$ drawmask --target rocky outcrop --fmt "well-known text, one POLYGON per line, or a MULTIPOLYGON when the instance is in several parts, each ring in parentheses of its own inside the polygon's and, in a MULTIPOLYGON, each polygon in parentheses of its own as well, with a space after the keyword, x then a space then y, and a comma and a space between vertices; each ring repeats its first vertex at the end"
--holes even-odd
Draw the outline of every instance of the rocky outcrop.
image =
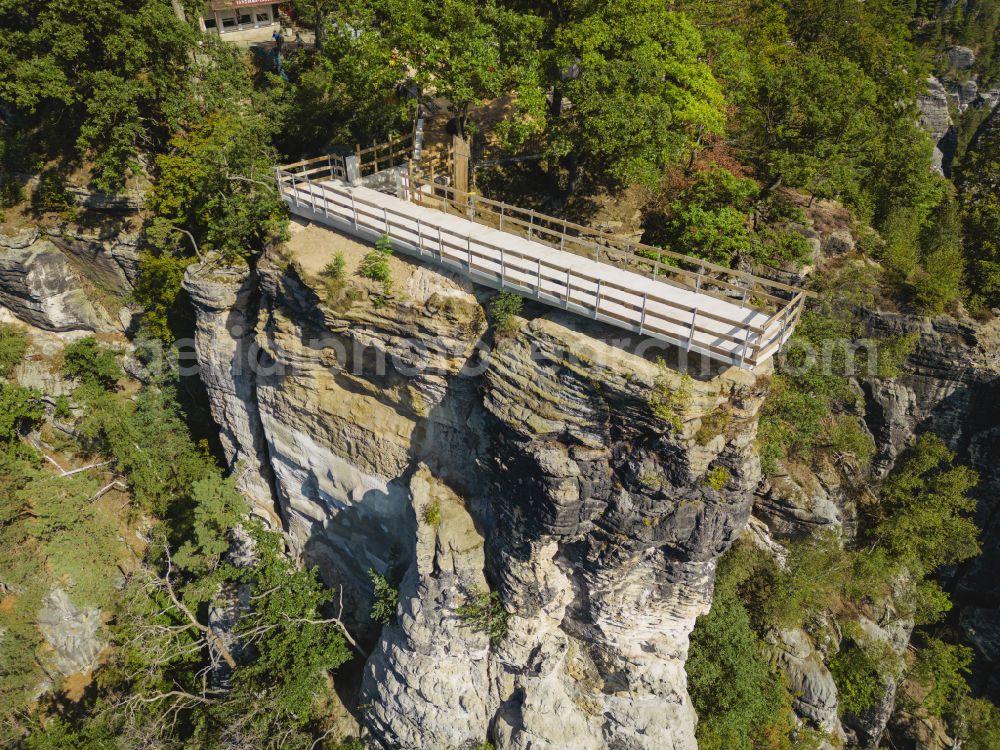
POLYGON ((129 223, 109 222, 90 227, 67 225, 43 228, 45 235, 69 257, 86 267, 89 277, 105 291, 122 296, 132 290, 139 272, 139 230, 129 223))
POLYGON ((4 225, 0 227, 0 305, 24 322, 40 329, 58 332, 77 331, 114 332, 128 326, 130 316, 123 306, 123 298, 131 290, 137 271, 136 233, 127 227, 92 229, 64 226, 58 229, 4 225))
POLYGON ((841 478, 831 466, 800 471, 795 478, 783 473, 767 477, 757 489, 753 515, 765 521, 771 532, 783 537, 802 537, 823 529, 841 529, 850 519, 850 503, 845 501, 841 478))
POLYGON ((238 487, 250 501, 253 513, 275 528, 282 526, 275 507, 272 489, 272 474, 256 401, 256 353, 254 344, 256 313, 256 277, 245 263, 237 266, 220 266, 209 264, 189 267, 182 284, 190 296, 196 311, 195 350, 200 378, 205 387, 213 417, 220 428, 220 440, 231 469, 235 474, 238 487))
POLYGON ((979 472, 980 481, 974 492, 978 501, 976 519, 982 530, 983 550, 979 556, 959 566, 950 577, 956 623, 963 628, 978 657, 974 677, 978 688, 1000 698, 1000 675, 997 649, 989 634, 1000 632, 1000 589, 995 572, 1000 564, 1000 362, 1000 318, 980 323, 943 316, 932 319, 917 319, 895 314, 879 313, 872 315, 868 325, 875 334, 918 333, 918 347, 908 360, 908 373, 892 380, 866 382, 867 421, 879 449, 875 467, 884 472, 915 435, 930 431, 944 438, 962 461, 979 472))
POLYGON ((656 388, 684 389, 682 376, 602 341, 598 329, 559 313, 544 315, 498 345, 486 376, 484 403, 497 422, 492 506, 497 516, 497 534, 491 537, 491 565, 504 599, 514 609, 510 634, 497 651, 499 694, 504 700, 494 728, 502 747, 623 747, 694 748, 694 714, 685 690, 687 639, 695 619, 709 609, 716 557, 734 540, 748 520, 752 488, 760 477, 751 443, 762 392, 753 376, 737 371, 693 383, 683 431, 668 430, 649 404, 656 388), (700 445, 692 438, 703 418, 718 408, 732 409, 731 430, 700 445), (702 479, 710 466, 725 467, 726 484, 716 491, 702 479))
MULTIPOLYGON (((409 487, 410 476, 420 460, 462 494, 477 481, 471 467, 477 439, 467 424, 477 407, 474 379, 463 376, 485 326, 485 317, 470 286, 457 279, 393 258, 393 276, 397 281, 392 303, 376 308, 369 300, 325 306, 316 289, 305 282, 302 266, 274 256, 259 263, 264 299, 258 325, 257 401, 281 509, 294 551, 318 566, 327 583, 344 587, 354 629, 373 630, 366 613, 371 602, 369 571, 400 573, 412 563, 415 546, 415 518, 409 487)), ((344 239, 345 247, 351 254, 352 274, 367 248, 344 239)), ((302 240, 339 236, 316 228, 302 240)), ((319 269, 332 257, 332 250, 320 259, 319 269)))
MULTIPOLYGON (((693 748, 695 720, 683 674, 689 631, 710 605, 715 559, 745 527, 755 493, 756 512, 776 538, 797 537, 827 528, 853 534, 853 508, 844 484, 845 465, 799 467, 761 483, 752 443, 767 373, 717 372, 691 381, 635 352, 636 341, 607 339, 608 330, 574 316, 530 305, 515 331, 496 339, 486 330, 482 292, 447 274, 394 257, 391 297, 352 275, 367 248, 325 230, 301 228, 284 254, 271 253, 259 263, 260 303, 238 291, 250 282, 246 271, 187 282, 202 322, 227 314, 256 331, 253 390, 214 389, 236 402, 252 399, 260 420, 230 434, 234 446, 261 439, 292 548, 345 593, 345 618, 372 650, 362 686, 368 729, 390 747, 463 747, 486 738, 503 748, 693 748), (457 610, 486 588, 498 593, 509 616, 507 636, 494 643, 464 623, 457 610), (366 617, 371 600, 369 568, 401 583, 398 619, 381 631, 366 617), (338 286, 324 282, 320 270, 337 249, 346 255, 347 280, 338 286), (655 396, 690 390, 678 430, 655 396), (717 435, 700 429, 720 409, 730 415, 717 435), (705 481, 714 468, 724 469, 722 484, 705 481)), ((921 430, 952 436, 952 447, 984 473, 982 521, 990 539, 996 486, 997 379, 1000 323, 872 313, 867 324, 874 339, 916 333, 919 341, 903 376, 891 379, 861 376, 855 382, 876 447, 875 472, 882 476, 921 430)), ((859 747, 877 744, 893 710, 895 685, 886 685, 885 700, 863 716, 839 717, 836 693, 816 632, 782 633, 775 657, 793 686, 797 712, 810 724, 859 747)), ((982 558, 955 571, 956 622, 966 629, 987 669, 996 655, 998 601, 988 572, 1000 551, 987 549, 982 558)), ((891 612, 868 612, 868 636, 903 652, 912 625, 891 612)), ((201 359, 208 370, 235 372, 228 357, 201 359)), ((219 408, 220 420, 236 423, 232 409, 219 408)), ((225 348, 210 337, 198 347, 225 348)))
MULTIPOLYGON (((1000 562, 997 498, 1000 486, 1000 319, 981 322, 948 316, 921 318, 903 314, 873 311, 867 314, 867 334, 875 339, 915 335, 917 347, 907 359, 904 373, 891 379, 859 374, 855 384, 863 396, 865 422, 877 448, 872 467, 875 477, 884 477, 912 444, 915 436, 930 431, 944 438, 962 462, 977 470, 982 480, 975 491, 978 501, 976 519, 983 529, 983 554, 949 572, 947 585, 956 604, 950 624, 965 633, 967 642, 978 650, 974 678, 977 688, 994 696, 1000 694, 1000 678, 995 667, 1000 654, 1000 589, 993 574, 1000 562)), ((754 512, 778 539, 800 538, 822 528, 837 529, 849 540, 853 532, 853 504, 848 491, 850 466, 791 466, 784 473, 770 477, 759 488, 754 512)), ((812 663, 823 659, 799 639, 796 649, 784 642, 777 661, 798 692, 796 711, 815 726, 831 718, 818 708, 829 708, 812 663)), ((835 725, 852 746, 876 747, 894 710, 896 684, 890 681, 880 704, 862 716, 849 716, 835 725)), ((892 611, 870 612, 870 620, 862 620, 869 638, 889 645, 900 656, 908 643, 913 624, 892 611)))
POLYGON ((845 738, 838 712, 838 692, 832 676, 825 663, 823 656, 814 646, 806 633, 800 630, 786 630, 776 635, 775 642, 775 660, 787 677, 794 700, 794 708, 797 714, 828 735, 836 737, 842 742, 845 738))
POLYGON ((107 644, 98 637, 102 626, 101 612, 96 607, 77 608, 62 589, 54 589, 45 599, 37 617, 37 625, 50 649, 45 660, 45 666, 53 677, 66 676, 76 673, 88 673, 97 667, 100 654, 107 644))
POLYGON ((128 214, 137 212, 143 207, 151 185, 145 178, 134 178, 130 181, 135 183, 122 192, 110 193, 93 189, 86 184, 80 185, 67 181, 65 189, 76 205, 86 210, 105 213, 122 214, 128 214))
POLYGON ((482 741, 497 703, 490 684, 490 643, 487 634, 462 626, 457 610, 477 593, 487 590, 483 538, 463 499, 434 477, 425 465, 419 466, 410 483, 413 506, 418 517, 414 558, 401 583, 398 620, 383 630, 381 640, 366 667, 363 692, 372 699, 367 718, 376 736, 392 747, 470 747, 482 741))
POLYGON ((0 234, 0 305, 6 307, 18 318, 34 326, 52 331, 85 330, 94 331, 109 328, 111 320, 93 305, 65 255, 50 241, 39 238, 37 231, 32 228, 9 234, 0 234))
POLYGON ((952 45, 947 48, 944 53, 948 61, 949 66, 956 70, 967 70, 973 67, 976 60, 976 56, 973 50, 968 47, 956 45, 952 45))
POLYGON ((948 93, 942 82, 938 78, 930 77, 927 81, 927 91, 916 99, 920 117, 920 125, 928 132, 935 146, 932 158, 932 169, 946 176, 950 173, 950 166, 957 144, 957 135, 950 115, 948 93))
MULTIPOLYGON (((469 747, 488 737, 501 748, 694 748, 695 716, 687 695, 684 668, 690 629, 710 605, 716 560, 746 525, 760 470, 752 444, 767 378, 732 370, 692 380, 635 352, 640 341, 608 338, 618 332, 545 308, 531 309, 515 331, 495 341, 486 329, 482 290, 443 272, 393 257, 391 297, 354 275, 366 247, 326 230, 297 228, 287 249, 261 259, 253 399, 290 545, 345 595, 344 619, 362 641, 376 644, 364 674, 362 701, 371 734, 393 748, 469 747), (506 636, 494 643, 462 620, 457 610, 485 590, 497 592, 509 616, 506 636), (398 620, 380 631, 367 616, 372 597, 369 568, 401 582, 398 620), (346 257, 347 281, 328 284, 319 273, 337 250, 346 257), (714 433, 701 422, 721 409, 730 415, 714 433)), ((201 324, 231 305, 248 321, 254 313, 246 297, 209 290, 192 292, 201 324)), ((207 334, 198 351, 209 382, 232 378, 231 357, 201 357, 202 346, 217 346, 207 334)), ((255 431, 226 427, 235 442, 255 438, 255 431)), ((221 421, 235 410, 212 407, 221 421)))
POLYGON ((863 384, 868 401, 867 423, 875 438, 879 451, 877 465, 883 474, 916 433, 932 431, 947 439, 955 449, 972 450, 985 439, 1000 417, 996 399, 997 377, 1000 372, 1000 321, 995 319, 982 324, 946 316, 929 319, 882 312, 871 314, 868 323, 869 331, 876 336, 916 334, 919 340, 915 351, 908 359, 907 373, 892 379, 867 379, 863 384))
POLYGON ((975 52, 967 47, 951 46, 942 55, 947 61, 947 70, 938 76, 928 78, 926 91, 917 98, 920 125, 930 136, 935 146, 932 156, 932 169, 940 174, 951 177, 951 165, 960 141, 967 144, 974 136, 973 130, 979 127, 985 119, 991 117, 1000 101, 1000 87, 981 81, 977 73, 972 72, 975 62, 975 52))

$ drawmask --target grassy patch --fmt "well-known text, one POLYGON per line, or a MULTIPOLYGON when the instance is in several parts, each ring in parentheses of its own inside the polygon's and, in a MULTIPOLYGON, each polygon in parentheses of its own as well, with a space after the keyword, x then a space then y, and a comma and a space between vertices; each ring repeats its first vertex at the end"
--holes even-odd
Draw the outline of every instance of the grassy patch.
POLYGON ((658 373, 647 399, 648 404, 653 414, 666 425, 678 432, 683 429, 683 416, 691 406, 693 379, 687 374, 680 377, 679 382, 675 385, 669 369, 663 359, 659 357, 657 361, 658 373))
POLYGON ((726 405, 720 405, 709 414, 703 418, 700 426, 695 435, 695 440, 699 445, 704 446, 710 442, 716 437, 725 433, 728 428, 731 421, 731 412, 726 405))
POLYGON ((490 317, 497 332, 503 334, 513 333, 517 327, 517 317, 521 312, 524 303, 520 296, 511 292, 503 291, 491 298, 489 307, 490 317))
POLYGON ((508 622, 511 615, 505 608, 498 592, 477 591, 469 598, 464 605, 457 608, 456 613, 464 624, 476 631, 486 634, 492 643, 497 643, 507 636, 508 628, 508 622))
POLYGON ((430 526, 436 528, 440 525, 442 519, 440 502, 436 500, 429 504, 424 508, 422 516, 425 523, 430 526))

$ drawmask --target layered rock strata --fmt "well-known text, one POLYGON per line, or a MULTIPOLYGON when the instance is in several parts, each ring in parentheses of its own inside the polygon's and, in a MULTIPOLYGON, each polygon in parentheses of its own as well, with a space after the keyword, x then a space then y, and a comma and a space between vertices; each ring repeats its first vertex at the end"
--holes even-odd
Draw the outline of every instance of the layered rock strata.
MULTIPOLYGON (((393 257, 390 294, 355 275, 366 248, 324 229, 297 227, 289 246, 257 263, 261 298, 256 308, 237 292, 249 277, 234 271, 227 292, 189 276, 187 283, 206 334, 197 347, 208 384, 214 412, 239 453, 256 456, 272 470, 277 500, 293 549, 345 594, 345 620, 374 648, 365 671, 362 701, 372 735, 391 748, 469 747, 489 737, 502 748, 695 748, 695 723, 684 672, 690 629, 710 605, 716 559, 744 528, 760 475, 752 443, 768 374, 730 370, 692 379, 654 361, 657 350, 635 353, 639 342, 574 316, 530 305, 509 333, 493 337, 483 308, 486 292, 448 274, 393 257), (228 318, 251 324, 255 315, 257 349, 253 389, 238 395, 232 357, 209 352, 228 318), (508 616, 506 636, 492 640, 467 622, 459 611, 487 591, 496 592, 508 616), (380 631, 367 615, 372 596, 370 569, 400 583, 397 620, 380 631), (345 256, 346 281, 322 272, 337 251, 345 256), (232 403, 249 399, 239 417, 232 403)), ((222 278, 215 270, 197 278, 222 278)))
POLYGON ((126 227, 86 230, 76 227, 43 230, 34 226, 1 225, 0 230, 0 306, 25 323, 41 330, 56 332, 84 331, 97 332, 119 332, 128 327, 130 316, 123 306, 124 297, 131 290, 137 271, 136 235, 126 227))
POLYGON ((256 320, 256 278, 244 264, 220 268, 192 267, 186 273, 183 284, 198 312, 195 331, 198 373, 207 393, 212 415, 220 429, 220 441, 239 488, 250 501, 253 512, 273 528, 281 528, 273 497, 271 468, 266 455, 266 447, 256 403, 254 327, 256 320))

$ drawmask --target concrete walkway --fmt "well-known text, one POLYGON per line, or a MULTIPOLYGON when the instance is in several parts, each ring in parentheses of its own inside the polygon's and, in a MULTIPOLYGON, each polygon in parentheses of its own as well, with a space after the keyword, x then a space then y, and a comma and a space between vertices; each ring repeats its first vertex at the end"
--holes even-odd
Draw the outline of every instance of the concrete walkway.
POLYGON ((474 282, 503 289, 625 329, 647 335, 736 366, 751 368, 773 356, 792 333, 802 301, 774 314, 710 295, 662 277, 655 278, 565 251, 420 204, 420 193, 411 201, 333 179, 321 182, 293 179, 291 173, 279 171, 280 192, 294 214, 373 242, 386 233, 398 251, 462 272, 474 282))

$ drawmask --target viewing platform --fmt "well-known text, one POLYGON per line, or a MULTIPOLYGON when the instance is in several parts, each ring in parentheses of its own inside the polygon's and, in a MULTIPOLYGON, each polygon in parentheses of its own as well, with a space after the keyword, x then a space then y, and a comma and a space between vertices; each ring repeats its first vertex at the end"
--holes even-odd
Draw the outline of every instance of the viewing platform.
POLYGON ((459 191, 412 174, 408 167, 399 167, 377 182, 396 185, 396 196, 363 185, 342 158, 331 155, 275 169, 279 192, 295 215, 372 242, 387 234, 395 250, 458 272, 478 284, 509 291, 617 327, 651 337, 734 366, 751 369, 775 355, 792 334, 809 292, 666 250, 625 241, 613 235, 459 191))

